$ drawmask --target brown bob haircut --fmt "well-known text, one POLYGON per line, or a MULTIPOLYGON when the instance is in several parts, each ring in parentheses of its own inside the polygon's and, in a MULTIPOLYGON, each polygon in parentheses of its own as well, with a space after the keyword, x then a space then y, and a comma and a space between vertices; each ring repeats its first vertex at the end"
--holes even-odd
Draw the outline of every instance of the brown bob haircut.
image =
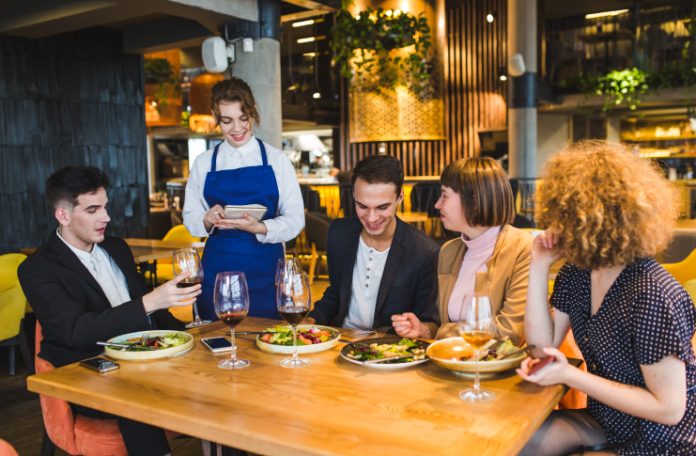
POLYGON ((223 80, 215 84, 212 89, 211 102, 213 111, 215 115, 217 123, 220 123, 221 116, 219 106, 219 102, 233 102, 237 101, 241 103, 241 109, 244 114, 255 122, 256 125, 260 124, 260 117, 254 97, 248 84, 240 78, 232 77, 229 79, 223 80))
POLYGON ((402 164, 399 159, 392 156, 382 155, 373 155, 360 160, 355 167, 352 174, 352 184, 354 185, 357 179, 360 178, 370 184, 377 183, 391 183, 395 185, 397 196, 400 195, 404 180, 404 173, 402 164))
POLYGON ((488 157, 475 157, 473 158, 460 159, 448 165, 444 170, 440 179, 441 185, 449 187, 459 194, 467 223, 471 226, 502 226, 513 222, 515 214, 513 194, 507 174, 496 161, 488 157))

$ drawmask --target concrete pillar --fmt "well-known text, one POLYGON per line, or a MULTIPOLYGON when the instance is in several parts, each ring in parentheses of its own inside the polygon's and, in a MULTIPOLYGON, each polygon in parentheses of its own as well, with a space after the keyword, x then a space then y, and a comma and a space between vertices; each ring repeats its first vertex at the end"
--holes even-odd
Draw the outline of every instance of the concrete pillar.
POLYGON ((243 79, 250 85, 257 103, 261 119, 260 125, 254 130, 257 137, 278 148, 282 148, 282 129, 280 51, 280 41, 270 38, 262 38, 254 43, 254 48, 252 53, 241 52, 242 42, 237 42, 237 58, 231 69, 232 75, 243 79))
POLYGON ((508 119, 509 145, 509 173, 512 178, 526 179, 536 177, 537 123, 536 78, 537 68, 537 0, 507 0, 507 24, 508 30, 507 45, 508 59, 517 53, 521 54, 524 60, 525 71, 522 75, 509 77, 510 91, 508 101, 509 112, 508 119))

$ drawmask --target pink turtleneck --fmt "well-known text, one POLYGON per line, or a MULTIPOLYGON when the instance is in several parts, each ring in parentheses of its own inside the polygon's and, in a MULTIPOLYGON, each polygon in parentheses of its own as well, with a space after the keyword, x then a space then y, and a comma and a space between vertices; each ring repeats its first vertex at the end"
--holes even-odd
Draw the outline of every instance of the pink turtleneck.
POLYGON ((464 256, 457 280, 453 288, 448 305, 448 313, 450 321, 455 322, 460 321, 473 297, 475 284, 475 277, 477 272, 488 272, 486 262, 492 255, 501 227, 497 226, 490 228, 474 239, 466 239, 463 234, 461 239, 466 245, 467 249, 464 256))

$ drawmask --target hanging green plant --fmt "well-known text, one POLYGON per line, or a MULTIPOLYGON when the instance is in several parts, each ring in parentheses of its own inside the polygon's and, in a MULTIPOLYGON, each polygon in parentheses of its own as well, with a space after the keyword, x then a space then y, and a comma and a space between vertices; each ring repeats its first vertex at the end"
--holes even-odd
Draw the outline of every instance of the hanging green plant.
POLYGON ((421 13, 418 17, 405 12, 368 8, 353 17, 345 7, 337 13, 332 31, 332 47, 335 62, 339 68, 341 75, 351 80, 351 90, 380 93, 386 89, 393 89, 401 84, 420 96, 426 96, 432 93, 434 89, 431 76, 433 66, 429 60, 429 51, 432 45, 430 29, 426 17, 421 13))
POLYGON ((630 110, 635 110, 640 103, 642 95, 646 93, 649 87, 647 81, 648 76, 646 72, 634 67, 635 68, 620 70, 614 70, 603 76, 598 77, 595 82, 595 93, 606 97, 603 109, 605 111, 613 107, 624 105, 628 106, 630 110))

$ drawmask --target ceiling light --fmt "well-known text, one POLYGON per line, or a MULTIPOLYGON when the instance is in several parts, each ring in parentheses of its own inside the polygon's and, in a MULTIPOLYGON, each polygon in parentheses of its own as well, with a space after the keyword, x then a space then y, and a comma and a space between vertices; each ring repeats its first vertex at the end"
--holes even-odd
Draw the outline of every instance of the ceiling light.
POLYGON ((490 23, 494 22, 495 18, 493 14, 492 13, 488 13, 486 16, 486 20, 489 24, 490 23))
POLYGON ((314 42, 316 38, 314 36, 310 36, 312 37, 299 38, 295 41, 299 44, 314 42))
POLYGON ((314 92, 316 93, 313 93, 312 97, 315 99, 319 99, 321 98, 321 94, 318 92, 314 92))
POLYGON ((584 19, 594 19, 606 17, 611 17, 623 14, 628 12, 630 10, 626 9, 621 9, 617 10, 614 10, 595 13, 586 14, 584 19))
POLYGON ((499 75, 499 80, 502 82, 506 82, 508 78, 507 79, 507 75, 503 73, 499 75))
POLYGON ((303 56, 308 58, 312 58, 316 57, 317 53, 315 52, 305 52, 307 53, 303 53, 303 56))
POLYGON ((316 22, 312 19, 308 19, 310 20, 306 20, 292 23, 292 27, 295 28, 296 28, 312 25, 316 22))

